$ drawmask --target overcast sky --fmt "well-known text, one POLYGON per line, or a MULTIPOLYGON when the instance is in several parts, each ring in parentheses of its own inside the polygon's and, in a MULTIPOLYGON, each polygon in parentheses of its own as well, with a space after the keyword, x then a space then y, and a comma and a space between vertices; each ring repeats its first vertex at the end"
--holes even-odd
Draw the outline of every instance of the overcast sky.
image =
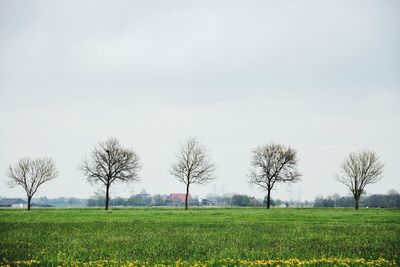
POLYGON ((377 152, 385 166, 383 181, 365 188, 368 193, 385 193, 391 189, 400 190, 400 0, 270 1, 59 1, 2 1, 0 9, 0 196, 26 197, 21 188, 10 189, 6 184, 7 167, 23 157, 52 157, 56 162, 60 177, 39 189, 37 196, 55 197, 60 196, 89 197, 98 189, 88 184, 77 167, 98 142, 114 136, 125 146, 136 150, 142 161, 141 182, 133 185, 120 185, 111 187, 112 195, 128 196, 145 189, 150 193, 184 192, 184 186, 169 175, 168 170, 180 143, 189 136, 197 136, 207 149, 217 164, 217 180, 207 186, 193 186, 192 194, 203 196, 210 193, 242 193, 262 197, 265 193, 247 182, 251 152, 256 146, 272 142, 289 145, 298 150, 299 169, 303 175, 301 182, 292 186, 278 185, 272 194, 272 198, 312 200, 318 195, 348 194, 347 189, 333 179, 347 153, 369 148, 377 152))

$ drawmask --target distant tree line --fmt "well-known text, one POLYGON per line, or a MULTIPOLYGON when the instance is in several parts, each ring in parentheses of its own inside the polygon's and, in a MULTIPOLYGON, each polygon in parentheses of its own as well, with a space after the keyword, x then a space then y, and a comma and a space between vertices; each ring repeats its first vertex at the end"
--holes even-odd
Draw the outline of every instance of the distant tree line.
MULTIPOLYGON (((163 206, 185 206, 185 201, 175 200, 177 199, 172 199, 171 195, 165 195, 159 194, 151 195, 147 193, 143 190, 141 193, 132 195, 128 198, 117 197, 109 199, 110 206, 127 206, 140 207, 163 206)), ((103 206, 105 200, 103 192, 97 192, 96 194, 87 200, 87 207, 96 207, 103 206)), ((189 197, 187 203, 188 206, 199 206, 199 199, 189 197)))
MULTIPOLYGON (((216 195, 208 196, 204 199, 190 198, 188 202, 188 206, 202 206, 237 207, 265 207, 268 201, 268 195, 263 199, 257 198, 244 194, 224 195, 220 196, 216 195)), ((336 194, 326 197, 319 196, 312 201, 307 201, 270 199, 270 203, 271 207, 303 207, 307 208, 316 207, 330 207, 354 208, 355 205, 353 196, 342 196, 336 194)), ((129 206, 140 207, 163 206, 185 206, 184 202, 173 203, 169 195, 151 195, 144 193, 139 193, 128 198, 116 197, 110 199, 110 206, 129 206)), ((379 208, 400 208, 400 195, 396 190, 391 190, 386 194, 376 194, 360 197, 360 207, 379 208)), ((92 207, 104 205, 104 197, 101 193, 87 200, 87 206, 92 207)))
MULTIPOLYGON (((128 198, 116 197, 110 199, 110 206, 127 206, 140 207, 163 206, 179 206, 186 207, 185 201, 173 201, 170 195, 162 195, 160 194, 152 195, 140 193, 141 194, 135 194, 128 198)), ((226 196, 214 196, 210 198, 204 199, 192 198, 188 198, 187 206, 236 206, 241 207, 260 206, 264 206, 264 201, 247 195, 243 195, 237 194, 238 195, 226 196)), ((92 207, 96 207, 104 205, 104 194, 97 194, 87 200, 87 206, 92 207)))
MULTIPOLYGON (((375 194, 367 196, 361 196, 359 204, 360 207, 379 208, 400 208, 400 195, 396 190, 391 190, 386 194, 375 194)), ((314 202, 313 207, 354 207, 355 205, 354 198, 351 196, 340 196, 336 194, 335 195, 326 197, 325 198, 320 196, 315 198, 314 202)))
POLYGON ((51 199, 44 196, 42 197, 36 198, 32 200, 33 206, 40 207, 63 207, 67 208, 76 207, 85 207, 87 204, 87 199, 83 199, 72 197, 60 197, 51 199))
MULTIPOLYGON (((200 199, 196 197, 188 197, 188 206, 207 206, 230 207, 265 207, 268 200, 267 194, 264 199, 244 194, 226 194, 224 195, 208 195, 205 199, 200 199)), ((161 194, 150 195, 143 190, 138 194, 134 194, 127 198, 119 197, 110 198, 109 205, 116 207, 155 207, 159 206, 180 207, 185 207, 185 201, 177 200, 172 200, 171 195, 161 194)), ((353 196, 342 196, 336 194, 326 197, 318 196, 313 201, 309 201, 270 199, 270 203, 271 207, 286 208, 284 207, 321 208, 325 207, 328 208, 354 208, 355 205, 353 196)), ((100 191, 88 199, 60 197, 51 199, 44 196, 32 200, 32 207, 64 207, 68 208, 79 207, 99 207, 104 206, 105 197, 103 192, 100 191)), ((387 194, 381 194, 365 195, 361 196, 359 206, 366 208, 400 208, 400 193, 394 190, 390 190, 387 194)))
MULTIPOLYGON (((266 196, 262 199, 244 194, 230 194, 228 195, 210 195, 203 199, 196 198, 189 198, 188 203, 189 206, 207 206, 230 207, 265 207, 269 197, 266 196)), ((141 207, 164 206, 186 206, 184 201, 173 202, 170 195, 162 195, 158 194, 154 195, 150 195, 146 193, 141 193, 139 194, 135 194, 128 198, 116 197, 110 199, 110 206, 126 206, 141 207)), ((271 207, 311 207, 312 203, 307 201, 303 202, 295 201, 285 201, 278 199, 270 199, 271 207)), ((87 206, 94 207, 102 206, 104 203, 104 194, 96 194, 87 200, 87 206)))

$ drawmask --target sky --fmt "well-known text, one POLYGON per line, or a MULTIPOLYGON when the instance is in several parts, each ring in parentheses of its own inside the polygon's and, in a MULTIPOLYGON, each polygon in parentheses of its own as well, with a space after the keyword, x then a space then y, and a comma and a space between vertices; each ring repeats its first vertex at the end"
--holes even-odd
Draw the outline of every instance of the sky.
POLYGON ((98 142, 114 137, 125 147, 133 149, 142 159, 141 182, 133 184, 114 184, 111 189, 112 196, 127 196, 145 190, 151 194, 160 193, 184 192, 185 188, 168 171, 182 142, 189 136, 196 136, 205 147, 216 165, 216 180, 207 186, 193 185, 190 193, 203 197, 208 194, 241 193, 262 198, 266 194, 259 188, 248 183, 251 153, 255 147, 273 142, 291 146, 297 150, 302 181, 292 185, 279 184, 272 192, 272 198, 310 200, 319 195, 348 194, 348 190, 334 179, 344 158, 351 152, 367 149, 375 151, 385 165, 383 178, 380 182, 366 187, 367 194, 384 193, 391 189, 400 190, 400 118, 400 2, 396 0, 268 1, 207 0, 203 1, 27 1, 1 0, 0 5, 0 197, 25 197, 23 189, 7 187, 7 167, 24 157, 50 157, 55 160, 59 173, 57 179, 41 187, 35 196, 88 198, 101 188, 88 183, 78 167, 98 142))

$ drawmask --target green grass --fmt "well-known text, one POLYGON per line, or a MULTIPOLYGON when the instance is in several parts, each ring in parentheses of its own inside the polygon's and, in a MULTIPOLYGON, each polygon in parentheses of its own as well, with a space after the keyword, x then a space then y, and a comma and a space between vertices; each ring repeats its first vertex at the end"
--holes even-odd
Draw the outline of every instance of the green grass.
POLYGON ((35 259, 49 265, 70 260, 88 262, 108 259, 119 262, 137 260, 143 261, 149 259, 153 262, 172 261, 179 259, 189 262, 224 259, 228 258, 252 260, 261 259, 317 259, 324 258, 377 259, 381 257, 400 264, 400 210, 378 209, 364 209, 357 211, 349 209, 206 209, 199 208, 186 211, 179 209, 114 209, 109 212, 97 209, 35 209, 29 212, 20 210, 0 210, 0 263, 12 262, 35 259))

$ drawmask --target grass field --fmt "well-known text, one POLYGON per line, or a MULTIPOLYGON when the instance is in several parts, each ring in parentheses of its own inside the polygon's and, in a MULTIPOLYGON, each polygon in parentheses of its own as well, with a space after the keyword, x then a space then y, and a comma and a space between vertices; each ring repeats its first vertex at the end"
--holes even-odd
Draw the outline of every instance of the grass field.
POLYGON ((200 208, 187 211, 179 209, 149 209, 114 209, 108 212, 97 209, 35 209, 29 212, 18 210, 0 210, 0 265, 105 265, 192 265, 235 266, 239 265, 294 266, 400 266, 400 210, 366 209, 356 211, 349 209, 204 209, 200 208))

